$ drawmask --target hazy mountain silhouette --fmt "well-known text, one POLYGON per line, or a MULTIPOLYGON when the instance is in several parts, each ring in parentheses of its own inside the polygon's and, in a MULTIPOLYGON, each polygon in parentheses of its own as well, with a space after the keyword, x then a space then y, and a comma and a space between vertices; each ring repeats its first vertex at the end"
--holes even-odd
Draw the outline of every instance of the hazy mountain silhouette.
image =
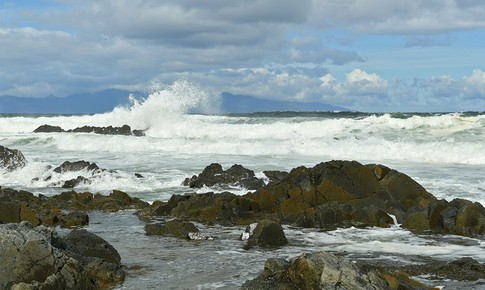
MULTIPOLYGON (((85 93, 75 94, 64 97, 49 96, 44 98, 26 98, 10 96, 4 96, 0 97, 0 113, 19 114, 91 114, 109 112, 113 110, 117 106, 129 104, 129 95, 133 93, 138 96, 143 95, 138 92, 132 92, 124 90, 111 89, 92 93, 85 93)), ((228 93, 221 94, 221 102, 220 113, 245 113, 260 112, 283 111, 347 111, 348 109, 341 107, 314 102, 310 103, 289 101, 279 101, 263 99, 245 95, 235 95, 228 93)), ((198 112, 195 108, 192 112, 198 112)))

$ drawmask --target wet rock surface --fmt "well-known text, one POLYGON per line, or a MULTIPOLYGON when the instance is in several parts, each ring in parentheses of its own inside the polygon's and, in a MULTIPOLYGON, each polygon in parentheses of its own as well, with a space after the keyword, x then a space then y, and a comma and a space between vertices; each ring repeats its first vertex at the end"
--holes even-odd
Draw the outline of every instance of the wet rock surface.
POLYGON ((106 288, 113 284, 119 284, 123 282, 125 275, 121 262, 121 258, 116 249, 105 240, 98 236, 83 229, 71 231, 64 239, 67 252, 81 263, 86 276, 90 278, 94 283, 96 288, 106 288))
POLYGON ((258 246, 268 248, 276 248, 284 246, 288 244, 288 241, 286 237, 283 229, 281 225, 275 221, 267 220, 261 220, 255 225, 254 229, 250 230, 250 234, 247 240, 247 243, 244 248, 249 249, 255 246, 258 246))
POLYGON ((130 126, 126 125, 119 127, 108 126, 106 127, 88 126, 78 127, 74 129, 69 130, 65 130, 58 126, 53 126, 45 124, 40 126, 34 130, 34 133, 54 133, 52 132, 58 133, 62 132, 85 133, 91 133, 107 135, 122 135, 145 136, 143 130, 132 130, 130 126))
MULTIPOLYGON (((395 223, 394 218, 407 229, 417 232, 425 232, 454 234, 466 236, 482 236, 485 231, 485 210, 481 204, 457 199, 450 202, 439 200, 407 175, 384 166, 375 164, 363 165, 355 161, 331 161, 321 163, 312 168, 296 167, 278 181, 271 182, 266 186, 242 196, 238 196, 228 193, 178 196, 173 198, 166 205, 152 211, 153 215, 170 215, 182 219, 194 220, 204 223, 239 224, 249 224, 263 218, 276 220, 280 223, 331 230, 341 227, 388 227, 395 223)), ((198 176, 185 181, 194 186, 216 184, 225 178, 222 166, 213 163, 198 176), (203 180, 212 180, 205 184, 203 180)))
POLYGON ((86 234, 80 241, 73 238, 61 238, 53 229, 42 226, 34 228, 27 222, 14 224, 0 225, 0 274, 0 289, 98 289, 113 286, 123 282, 125 273, 121 266, 121 262, 117 253, 108 243, 101 238, 91 233, 86 234), (102 267, 109 263, 110 267, 102 267))
POLYGON ((429 289, 424 285, 420 288, 399 288, 402 284, 392 285, 395 287, 390 287, 386 278, 379 271, 355 264, 348 260, 326 252, 318 252, 311 254, 305 253, 289 260, 271 258, 266 261, 263 271, 258 277, 243 284, 241 288, 245 290, 282 289, 332 289, 330 290, 341 289, 429 289))
POLYGON ((183 184, 192 188, 200 188, 204 186, 236 186, 243 187, 249 190, 255 190, 261 188, 264 184, 264 182, 256 177, 254 171, 247 169, 240 165, 236 164, 224 171, 221 165, 217 163, 213 163, 208 166, 197 176, 193 176, 184 180, 183 184))
POLYGON ((0 223, 17 223, 21 221, 27 221, 36 226, 42 224, 48 226, 53 226, 64 223, 66 227, 77 226, 81 226, 87 224, 89 220, 81 212, 96 210, 112 212, 129 209, 140 209, 149 205, 145 202, 137 198, 132 198, 126 193, 115 190, 108 195, 94 194, 87 192, 80 193, 72 191, 66 192, 51 197, 41 196, 35 196, 31 193, 26 191, 21 191, 5 188, 0 188, 0 223), (71 213, 64 213, 68 211, 71 213))
POLYGON ((3 169, 3 171, 9 172, 17 170, 23 168, 27 163, 27 161, 24 156, 19 150, 15 149, 10 149, 6 147, 0 145, 0 173, 3 169))
POLYGON ((147 224, 145 227, 145 233, 148 235, 155 235, 170 236, 180 238, 190 239, 189 234, 194 233, 199 233, 199 229, 192 223, 175 219, 173 220, 169 220, 163 223, 159 223, 147 224))

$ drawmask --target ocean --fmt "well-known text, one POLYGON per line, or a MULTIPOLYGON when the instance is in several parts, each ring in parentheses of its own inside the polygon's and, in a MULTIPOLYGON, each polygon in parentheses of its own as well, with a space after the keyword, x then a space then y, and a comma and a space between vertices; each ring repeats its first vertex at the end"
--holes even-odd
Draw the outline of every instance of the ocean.
MULTIPOLYGON (((53 173, 53 168, 66 161, 86 160, 108 170, 92 179, 92 183, 76 186, 75 191, 87 191, 105 194, 118 189, 149 202, 169 199, 172 194, 181 194, 195 191, 181 185, 185 178, 199 173, 209 164, 218 162, 226 169, 235 164, 240 164, 262 177, 265 170, 288 170, 301 165, 312 167, 321 162, 332 160, 355 160, 363 164, 379 163, 409 175, 435 196, 448 200, 463 198, 485 204, 485 112, 425 113, 297 112, 280 112, 245 114, 217 114, 217 101, 212 101, 207 93, 194 90, 176 91, 169 89, 153 93, 145 100, 132 102, 131 106, 117 108, 108 113, 91 115, 0 115, 0 145, 21 150, 29 163, 22 170, 0 174, 0 186, 26 190, 49 196, 65 191, 58 183, 89 172, 53 173), (33 133, 34 129, 44 124, 60 126, 65 130, 83 126, 120 126, 127 124, 133 129, 144 129, 146 137, 102 135, 83 133, 33 133), (204 107, 205 114, 192 114, 193 109, 204 107), (136 177, 135 173, 141 174, 143 178, 136 177)), ((290 245, 276 250, 255 249, 248 251, 242 249, 243 242, 237 239, 245 228, 197 225, 204 234, 215 237, 212 241, 195 242, 162 237, 144 235, 143 223, 129 211, 114 213, 92 212, 88 229, 103 237, 117 248, 128 271, 128 277, 120 289, 234 289, 258 275, 268 257, 288 258, 306 252, 325 250, 356 260, 380 260, 390 262, 419 263, 431 258, 450 261, 467 255, 485 263, 485 240, 447 235, 417 235, 396 226, 390 228, 342 229, 327 232, 284 226, 290 245)), ((433 285, 452 289, 476 286, 472 282, 436 281, 420 277, 433 285)), ((223 191, 219 188, 200 188, 196 192, 223 191)), ((231 188, 232 193, 241 194, 248 192, 243 188, 231 188)))

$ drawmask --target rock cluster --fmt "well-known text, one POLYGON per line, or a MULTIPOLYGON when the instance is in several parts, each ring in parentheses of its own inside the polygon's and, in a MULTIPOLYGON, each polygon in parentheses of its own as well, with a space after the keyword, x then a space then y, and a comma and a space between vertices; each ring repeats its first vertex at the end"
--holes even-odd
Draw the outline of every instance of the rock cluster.
MULTIPOLYGON (((229 192, 179 195, 175 195, 166 203, 157 203, 149 210, 145 210, 144 214, 156 216, 173 216, 180 219, 197 221, 203 223, 218 223, 224 225, 249 224, 264 219, 271 219, 286 224, 330 230, 340 227, 389 227, 395 223, 394 218, 407 229, 418 232, 427 232, 453 234, 468 236, 479 236, 485 234, 485 209, 481 204, 459 199, 451 201, 439 200, 407 175, 384 166, 375 164, 363 165, 355 161, 332 161, 319 164, 312 168, 298 167, 292 170, 285 176, 253 192, 238 196, 229 192)), ((212 164, 197 177, 192 179, 192 184, 208 176, 223 179, 220 166, 212 164), (220 172, 215 174, 206 172, 220 172)))
POLYGON ((89 221, 86 211, 99 210, 108 211, 112 212, 127 209, 140 209, 148 206, 148 203, 144 202, 137 198, 133 198, 123 192, 115 190, 108 195, 94 194, 87 192, 79 193, 72 191, 66 192, 50 197, 40 195, 38 197, 27 191, 21 191, 5 188, 0 188, 0 223, 17 223, 21 221, 28 221, 34 226, 41 225, 52 226, 59 225, 63 227, 74 227, 86 225, 89 221), (69 210, 69 214, 64 212, 69 210))
POLYGON ((379 289, 430 289, 417 281, 408 281, 407 276, 402 279, 391 274, 387 273, 386 274, 374 269, 356 264, 348 260, 326 252, 318 252, 313 254, 305 253, 293 258, 288 261, 283 259, 271 258, 266 261, 263 271, 258 277, 243 284, 241 289, 246 290, 295 289, 293 290, 316 289, 327 290, 344 289, 366 289, 370 290, 379 289))
POLYGON ((61 238, 53 229, 42 226, 34 228, 27 222, 15 224, 0 225, 0 274, 0 289, 102 289, 123 283, 125 275, 118 252, 102 238, 86 231, 73 231, 65 238, 61 238))
POLYGON ((122 135, 145 136, 143 130, 131 130, 131 127, 127 125, 124 125, 120 127, 106 126, 108 127, 86 126, 80 127, 73 129, 69 130, 65 130, 58 126, 54 126, 45 124, 40 126, 33 131, 36 133, 54 133, 52 132, 58 133, 62 132, 85 133, 91 133, 107 135, 122 135))
POLYGON ((184 180, 183 185, 193 188, 200 188, 204 186, 236 186, 245 188, 249 190, 255 190, 261 188, 264 184, 264 182, 256 177, 254 171, 247 169, 240 165, 236 164, 224 171, 221 165, 217 163, 213 163, 208 166, 197 176, 193 176, 184 180))

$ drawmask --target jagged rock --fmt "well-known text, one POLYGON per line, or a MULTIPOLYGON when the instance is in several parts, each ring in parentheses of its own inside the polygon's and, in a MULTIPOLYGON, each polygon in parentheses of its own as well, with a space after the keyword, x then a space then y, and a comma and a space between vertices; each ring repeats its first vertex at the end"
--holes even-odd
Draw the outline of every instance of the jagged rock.
POLYGON ((455 199, 450 202, 443 200, 436 201, 430 204, 426 207, 422 209, 417 207, 411 209, 406 215, 403 224, 404 227, 418 232, 433 232, 445 234, 454 234, 466 236, 482 236, 485 232, 485 208, 479 203, 461 199, 455 199))
POLYGON ((63 132, 86 133, 91 133, 109 135, 126 135, 141 136, 145 136, 143 130, 134 130, 132 131, 130 126, 126 125, 119 127, 108 126, 106 127, 88 126, 78 127, 74 129, 69 130, 65 130, 58 126, 42 125, 34 130, 35 133, 40 133, 63 132))
POLYGON ((27 221, 15 224, 0 225, 0 274, 0 289, 96 289, 115 286, 123 281, 125 274, 121 267, 119 256, 113 258, 117 252, 105 241, 93 234, 89 233, 78 239, 71 237, 77 235, 71 231, 70 238, 62 239, 53 229, 42 226, 34 228, 27 221), (95 248, 93 241, 100 241, 104 243, 98 243, 95 248), (109 264, 116 265, 112 267, 102 267, 109 264), (110 251, 112 254, 103 254, 110 251))
POLYGON ((68 180, 63 183, 62 188, 73 188, 79 185, 80 184, 89 184, 90 182, 90 180, 89 179, 82 176, 79 176, 76 178, 68 180))
POLYGON ((226 171, 223 170, 221 165, 217 163, 213 163, 206 167, 198 176, 194 176, 190 178, 186 178, 183 184, 192 188, 200 188, 204 186, 240 186, 252 190, 260 189, 264 184, 262 180, 255 177, 254 171, 247 169, 240 165, 235 164, 226 171))
POLYGON ((282 171, 263 171, 263 174, 268 178, 270 182, 277 182, 283 179, 288 176, 288 172, 282 171))
POLYGON ((364 267, 360 268, 355 264, 350 261, 325 252, 320 252, 312 254, 305 253, 287 261, 280 259, 271 258, 266 261, 263 272, 258 277, 243 284, 241 289, 245 290, 282 289, 327 289, 331 290, 340 289, 389 289, 387 282, 377 271, 371 270, 364 267))
POLYGON ((15 149, 10 149, 0 145, 0 169, 2 169, 7 172, 9 172, 17 170, 23 168, 27 163, 27 161, 23 155, 19 150, 15 149))
MULTIPOLYGON (((318 164, 311 169, 303 166, 292 169, 286 176, 255 191, 239 196, 229 193, 216 194, 212 193, 175 196, 167 203, 161 203, 147 211, 143 215, 165 215, 210 224, 217 223, 224 225, 250 224, 262 219, 276 220, 281 223, 307 227, 313 227, 329 230, 339 227, 388 227, 395 224, 394 217, 403 227, 416 232, 428 231, 435 233, 454 234, 468 236, 479 236, 485 234, 485 209, 481 204, 459 199, 450 202, 439 200, 407 175, 382 165, 363 165, 355 161, 331 161, 318 164)), ((214 163, 204 169, 203 173, 185 181, 193 187, 218 184, 226 180, 225 172, 219 164, 214 163), (211 181, 204 184, 204 180, 211 181)), ((236 166, 234 172, 247 172, 236 166)), ((234 174, 234 176, 251 176, 242 174, 234 174)))
POLYGON ((78 171, 84 170, 91 171, 95 171, 101 169, 95 164, 97 163, 91 163, 87 161, 82 160, 74 162, 66 161, 59 166, 54 169, 53 171, 57 173, 73 172, 78 171))
POLYGON ((66 132, 59 126, 54 126, 45 124, 40 126, 33 131, 35 133, 51 133, 53 132, 57 133, 62 132, 66 132))
POLYGON ((257 245, 262 247, 271 248, 281 247, 287 245, 288 241, 284 233, 282 226, 278 223, 274 221, 268 220, 260 220, 257 224, 248 239, 245 248, 248 249, 253 247, 257 245))
POLYGON ((41 195, 38 197, 27 191, 21 191, 5 188, 0 188, 0 224, 13 222, 28 221, 35 225, 41 224, 49 226, 54 226, 60 223, 64 218, 64 214, 60 209, 71 211, 80 211, 101 210, 110 212, 128 209, 142 209, 149 206, 149 204, 137 198, 132 198, 126 193, 115 190, 107 196, 99 194, 94 195, 88 192, 79 193, 72 191, 49 197, 41 195))
POLYGON ((199 233, 199 229, 192 223, 183 221, 181 220, 176 219, 170 220, 164 223, 160 223, 150 224, 145 225, 145 231, 147 235, 155 235, 170 236, 179 238, 183 238, 190 239, 189 234, 194 233, 199 233))

